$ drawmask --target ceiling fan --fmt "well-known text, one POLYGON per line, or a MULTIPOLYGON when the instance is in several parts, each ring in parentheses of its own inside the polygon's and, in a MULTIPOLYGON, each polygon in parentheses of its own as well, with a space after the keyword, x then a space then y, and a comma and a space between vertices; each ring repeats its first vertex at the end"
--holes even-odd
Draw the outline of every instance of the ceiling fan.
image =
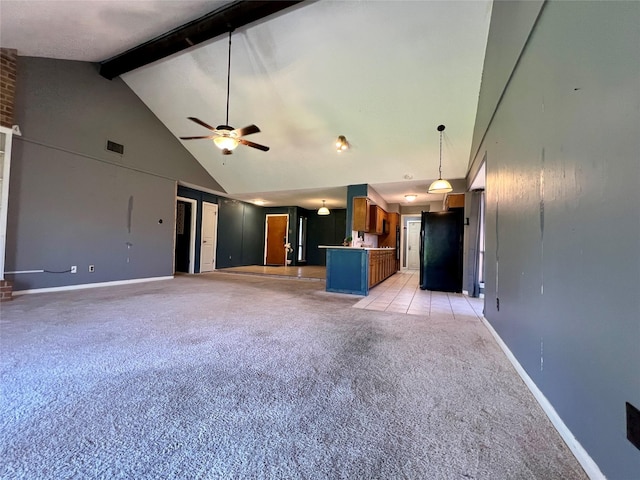
POLYGON ((229 125, 229 102, 230 80, 231 48, 231 35, 233 30, 229 30, 229 37, 228 70, 227 81, 226 114, 226 123, 215 128, 201 120, 195 117, 188 117, 188 119, 212 131, 214 135, 178 137, 183 140, 206 139, 212 139, 216 146, 221 149, 223 155, 230 155, 237 146, 241 144, 263 151, 268 151, 269 147, 252 142, 241 137, 260 132, 259 128, 253 124, 239 129, 235 129, 229 125))

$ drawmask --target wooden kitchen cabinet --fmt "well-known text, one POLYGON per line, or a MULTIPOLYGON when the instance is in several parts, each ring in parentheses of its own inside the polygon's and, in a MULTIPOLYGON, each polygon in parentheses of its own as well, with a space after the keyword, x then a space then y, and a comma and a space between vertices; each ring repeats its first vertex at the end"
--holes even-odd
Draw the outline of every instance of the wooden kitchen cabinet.
POLYGON ((465 194, 449 194, 445 196, 444 205, 444 210, 448 210, 452 208, 464 208, 465 202, 465 194))
POLYGON ((376 205, 370 205, 370 232, 375 234, 380 235, 384 233, 384 226, 386 218, 386 212, 380 207, 376 205))
POLYGON ((370 288, 380 283, 392 275, 397 272, 397 267, 394 249, 377 249, 369 252, 369 288, 370 288))
POLYGON ((368 198, 364 197, 357 197, 353 199, 353 230, 372 234, 381 235, 385 234, 385 225, 387 225, 387 212, 378 205, 372 205, 368 198))
POLYGON ((353 227, 352 229, 356 231, 369 232, 371 227, 370 218, 370 203, 368 199, 364 197, 357 197, 353 199, 353 227))

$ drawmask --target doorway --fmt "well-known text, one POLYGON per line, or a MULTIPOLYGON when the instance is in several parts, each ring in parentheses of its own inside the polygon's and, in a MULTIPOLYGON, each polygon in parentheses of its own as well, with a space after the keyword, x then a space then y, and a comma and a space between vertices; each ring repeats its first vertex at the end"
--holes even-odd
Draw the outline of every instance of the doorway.
POLYGON ((203 202, 201 241, 201 253, 200 272, 207 272, 215 270, 215 258, 217 235, 217 221, 218 205, 206 202, 203 202))
POLYGON ((176 208, 174 262, 174 272, 195 273, 195 238, 196 224, 195 220, 197 212, 197 201, 192 199, 181 197, 177 197, 176 208))
POLYGON ((407 250, 406 254, 407 262, 407 269, 416 270, 420 268, 420 237, 421 221, 407 221, 407 242, 406 246, 407 250))
POLYGON ((284 245, 288 243, 288 222, 289 218, 288 214, 266 214, 265 250, 264 265, 286 265, 286 258, 287 252, 284 245))

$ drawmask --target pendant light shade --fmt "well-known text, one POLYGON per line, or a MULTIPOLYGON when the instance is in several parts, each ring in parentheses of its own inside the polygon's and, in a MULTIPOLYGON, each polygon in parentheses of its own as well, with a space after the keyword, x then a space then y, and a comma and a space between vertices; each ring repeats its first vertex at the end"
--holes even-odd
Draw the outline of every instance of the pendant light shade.
POLYGON ((435 181, 429 186, 428 193, 435 194, 450 193, 453 189, 451 185, 447 180, 442 179, 442 133, 446 127, 443 125, 439 125, 437 128, 440 134, 440 146, 439 169, 439 178, 435 181))
POLYGON ((325 200, 323 200, 323 206, 318 209, 317 214, 321 216, 325 216, 330 214, 330 210, 325 206, 325 200))
POLYGON ((442 179, 438 179, 431 184, 428 190, 428 193, 436 194, 443 193, 450 193, 453 189, 450 183, 446 180, 442 179))

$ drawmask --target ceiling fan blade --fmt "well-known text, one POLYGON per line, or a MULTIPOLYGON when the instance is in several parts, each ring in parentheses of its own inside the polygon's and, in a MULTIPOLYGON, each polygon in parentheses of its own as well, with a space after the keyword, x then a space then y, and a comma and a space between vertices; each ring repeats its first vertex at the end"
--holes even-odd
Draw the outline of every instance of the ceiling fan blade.
POLYGON ((210 135, 212 136, 195 136, 183 137, 179 137, 180 139, 185 140, 204 139, 212 139, 216 137, 215 135, 210 135))
POLYGON ((246 140, 242 138, 238 138, 237 141, 242 144, 251 147, 264 151, 269 151, 269 147, 254 143, 246 140))
POLYGON ((260 130, 257 126, 252 124, 252 125, 247 126, 240 129, 236 129, 236 134, 240 137, 260 132, 260 130))
POLYGON ((195 117, 186 117, 190 120, 210 130, 215 131, 216 129, 203 121, 195 117))

